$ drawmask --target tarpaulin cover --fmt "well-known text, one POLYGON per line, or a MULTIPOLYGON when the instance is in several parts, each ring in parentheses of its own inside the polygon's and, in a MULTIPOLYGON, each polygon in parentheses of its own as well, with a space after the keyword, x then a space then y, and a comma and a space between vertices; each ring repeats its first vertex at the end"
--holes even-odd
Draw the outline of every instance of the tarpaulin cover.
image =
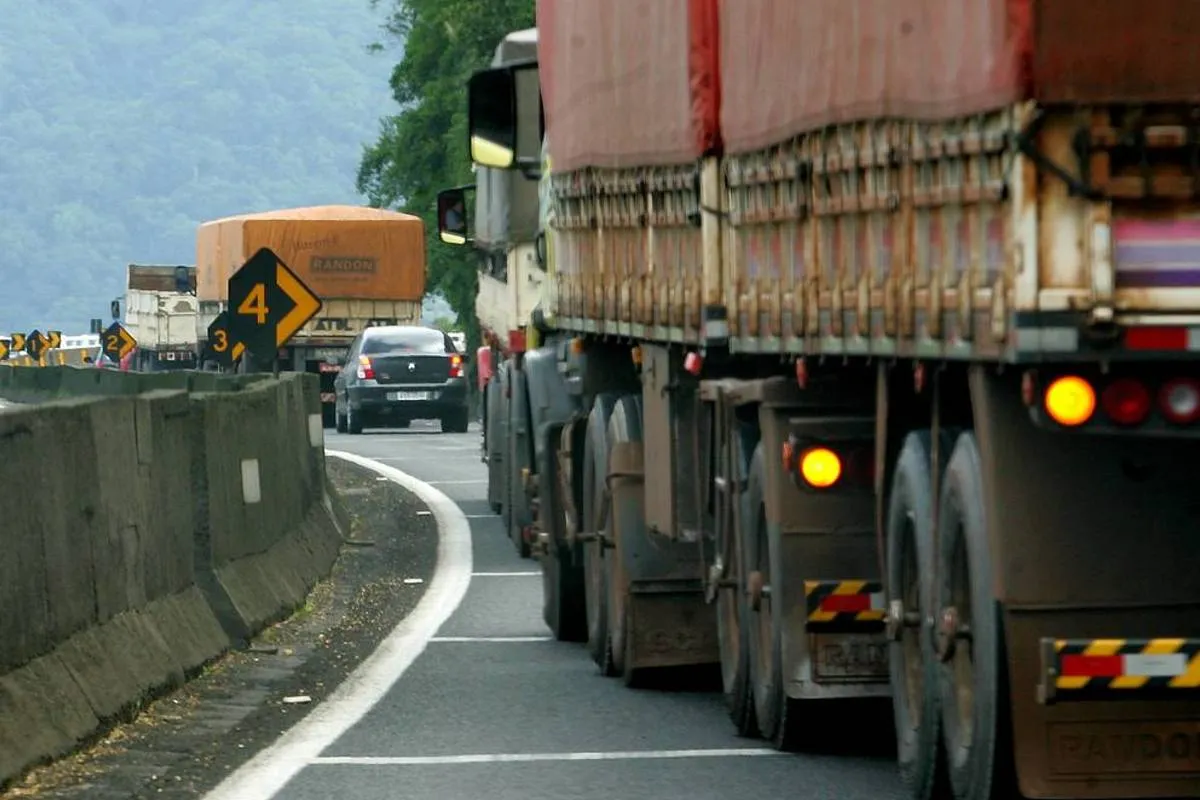
POLYGON ((539 34, 539 63, 548 137, 555 170, 569 171, 583 166, 614 167, 687 163, 715 143, 718 82, 716 72, 715 0, 538 0, 536 9, 539 34))
POLYGON ((1134 102, 1200 99, 1200 2, 1170 0, 720 0, 720 21, 722 99, 721 128, 728 153, 755 150, 822 125, 883 117, 931 120, 985 112, 1025 98, 1044 102, 1134 102))
POLYGON ((732 153, 755 150, 825 125, 883 117, 935 120, 992 110, 1025 98, 1045 103, 1200 102, 1200 0, 538 0, 539 56, 551 151, 557 171, 589 166, 619 167, 687 162, 721 147, 732 153))
POLYGON ((424 222, 418 217, 388 210, 351 206, 319 206, 236 216, 204 223, 197 232, 197 297, 204 301, 226 301, 228 278, 262 247, 269 247, 321 299, 346 299, 420 301, 425 293, 426 268, 424 222))

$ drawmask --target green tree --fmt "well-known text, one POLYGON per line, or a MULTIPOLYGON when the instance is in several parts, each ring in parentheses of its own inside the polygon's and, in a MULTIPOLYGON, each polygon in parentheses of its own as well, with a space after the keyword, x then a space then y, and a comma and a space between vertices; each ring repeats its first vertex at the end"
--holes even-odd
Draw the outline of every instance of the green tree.
POLYGON ((534 0, 371 0, 373 7, 389 1, 392 5, 385 28, 391 37, 404 43, 404 55, 392 74, 390 86, 400 112, 383 120, 378 141, 364 149, 356 184, 372 206, 393 208, 421 216, 426 223, 429 270, 428 291, 440 291, 457 315, 473 349, 481 338, 473 304, 477 289, 476 254, 468 248, 450 248, 438 242, 436 230, 436 193, 442 189, 471 182, 471 167, 467 149, 465 85, 471 73, 488 65, 497 44, 506 33, 534 25, 534 0))

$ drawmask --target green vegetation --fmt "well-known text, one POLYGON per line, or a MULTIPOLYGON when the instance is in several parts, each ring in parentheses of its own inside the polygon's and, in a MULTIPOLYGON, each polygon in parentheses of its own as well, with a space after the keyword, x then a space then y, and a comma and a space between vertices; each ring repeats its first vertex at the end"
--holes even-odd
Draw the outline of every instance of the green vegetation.
POLYGON ((59 0, 8 4, 0 31, 0 248, 0 331, 55 327, 71 333, 86 331, 89 318, 107 316, 110 299, 122 293, 126 263, 193 263, 195 228, 201 221, 237 213, 311 204, 364 202, 353 182, 363 146, 376 138, 389 101, 387 83, 393 60, 367 52, 386 16, 365 0, 59 0))
POLYGON ((373 6, 390 5, 387 29, 395 39, 406 42, 404 55, 391 76, 391 90, 402 112, 385 120, 379 140, 364 153, 358 175, 358 187, 374 206, 398 208, 426 219, 429 247, 429 291, 440 290, 457 314, 472 349, 479 343, 479 332, 473 309, 477 283, 474 254, 467 248, 451 248, 437 242, 435 211, 436 193, 443 188, 472 182, 469 158, 466 151, 466 80, 473 71, 487 66, 500 39, 509 31, 534 26, 534 0, 372 0, 373 6))

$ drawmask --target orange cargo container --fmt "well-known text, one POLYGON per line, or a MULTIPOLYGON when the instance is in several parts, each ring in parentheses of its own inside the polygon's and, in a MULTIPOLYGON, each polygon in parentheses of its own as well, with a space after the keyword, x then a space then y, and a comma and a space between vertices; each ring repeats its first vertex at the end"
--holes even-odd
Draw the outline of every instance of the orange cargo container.
POLYGON ((228 278, 260 248, 269 247, 322 299, 352 299, 420 302, 425 292, 426 265, 424 223, 419 217, 391 211, 365 207, 333 205, 288 209, 236 216, 203 223, 197 233, 197 295, 201 301, 226 302, 228 278))

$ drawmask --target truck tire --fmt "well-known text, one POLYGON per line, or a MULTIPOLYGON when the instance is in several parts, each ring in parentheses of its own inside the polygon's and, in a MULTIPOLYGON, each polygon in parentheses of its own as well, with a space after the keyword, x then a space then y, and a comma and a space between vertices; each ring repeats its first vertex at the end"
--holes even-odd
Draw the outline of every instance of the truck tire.
POLYGON ((488 462, 488 490, 489 506, 494 514, 501 515, 504 508, 502 485, 503 475, 503 457, 497 458, 493 446, 498 444, 502 439, 500 408, 501 392, 499 376, 495 376, 489 380, 485 387, 482 400, 485 407, 484 420, 485 431, 484 444, 488 462))
MULTIPOLYGON (((640 487, 631 491, 627 489, 622 491, 620 501, 614 496, 610 510, 608 531, 612 536, 614 546, 605 553, 607 599, 606 610, 612 672, 621 675, 626 686, 634 686, 638 678, 626 657, 633 632, 630 618, 628 598, 630 584, 624 565, 624 537, 645 537, 644 506, 640 487)), ((614 406, 608 425, 608 449, 620 443, 640 443, 642 439, 641 397, 637 395, 627 394, 621 396, 614 406)))
MULTIPOLYGON (((937 657, 935 652, 932 627, 924 621, 934 619, 934 567, 936 558, 933 525, 931 431, 923 430, 908 434, 897 459, 886 517, 886 573, 885 590, 888 609, 899 603, 904 615, 915 615, 915 625, 893 620, 897 630, 889 646, 890 677, 899 772, 912 800, 929 800, 937 787, 945 788, 945 764, 940 738, 940 704, 937 657)), ((943 432, 939 447, 944 465, 954 444, 954 435, 943 432)))
POLYGON ((521 370, 511 370, 509 375, 510 399, 508 406, 509 411, 507 465, 505 473, 508 487, 506 506, 508 521, 508 535, 520 557, 526 559, 531 557, 531 543, 525 539, 524 531, 532 524, 529 501, 522 478, 522 468, 531 467, 527 451, 527 442, 519 432, 523 429, 529 433, 526 376, 521 370))
MULTIPOLYGON (((589 655, 605 676, 613 675, 606 603, 607 595, 607 577, 604 548, 597 538, 583 543, 585 584, 585 601, 587 617, 589 655)), ((591 531, 595 521, 597 509, 604 493, 607 468, 607 423, 616 399, 616 394, 607 393, 597 396, 588 418, 583 461, 583 477, 584 485, 581 530, 591 531)))
POLYGON ((941 720, 950 783, 956 800, 989 800, 1016 795, 1007 732, 1008 701, 1004 688, 1002 632, 991 582, 993 575, 983 495, 981 458, 973 432, 960 435, 947 464, 939 505, 937 607, 941 610, 936 620, 939 657, 941 720), (969 625, 970 639, 954 635, 969 625), (972 698, 968 705, 960 700, 965 694, 972 698))
POLYGON ((363 424, 360 415, 355 413, 352 407, 347 404, 347 432, 352 435, 360 435, 363 431, 363 424))
MULTIPOLYGON (((736 585, 718 588, 716 601, 717 623, 720 649, 723 692, 728 713, 738 735, 752 738, 759 734, 750 676, 749 645, 749 632, 752 619, 746 595, 746 557, 744 542, 734 529, 733 508, 728 506, 723 512, 728 521, 719 521, 717 529, 720 533, 716 545, 718 554, 730 553, 731 558, 725 573, 736 585)), ((738 440, 736 464, 727 464, 723 453, 721 461, 721 473, 728 478, 728 485, 740 484, 746 472, 739 437, 734 436, 738 440)), ((742 495, 729 492, 723 503, 742 504, 742 495)), ((747 524, 745 518, 739 513, 743 525, 747 524)))
MULTIPOLYGON (((550 541, 541 555, 543 586, 543 619, 558 641, 583 642, 587 641, 587 626, 582 565, 573 556, 572 549, 563 543, 564 510, 559 488, 556 436, 552 436, 543 453, 542 462, 538 467, 539 493, 544 504, 539 515, 550 541)), ((560 424, 553 429, 562 429, 560 424)))
MULTIPOLYGON (((782 664, 783 609, 776 609, 770 593, 763 593, 757 611, 752 611, 748 638, 751 681, 755 715, 761 735, 779 750, 793 750, 801 733, 795 703, 786 696, 782 664)), ((771 586, 771 575, 778 571, 779 558, 777 537, 771 537, 765 514, 765 487, 766 479, 763 446, 761 442, 755 448, 751 461, 742 514, 746 536, 747 572, 760 572, 763 586, 771 586)))

